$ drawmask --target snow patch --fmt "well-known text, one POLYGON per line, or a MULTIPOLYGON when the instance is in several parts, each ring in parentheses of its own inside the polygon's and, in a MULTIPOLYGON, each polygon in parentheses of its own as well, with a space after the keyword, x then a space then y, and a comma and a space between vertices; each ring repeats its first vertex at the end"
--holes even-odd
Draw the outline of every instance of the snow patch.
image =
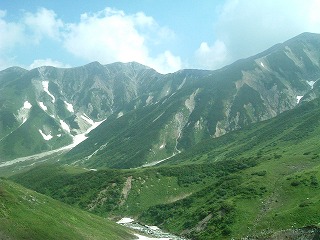
POLYGON ((121 224, 134 222, 134 219, 126 217, 124 218, 123 218, 116 222, 116 223, 121 224))
POLYGON ((133 234, 138 237, 138 240, 169 240, 172 238, 152 238, 145 236, 137 234, 133 234))
POLYGON ((154 226, 142 225, 134 221, 134 219, 127 217, 125 217, 118 221, 117 223, 128 228, 133 229, 140 232, 141 234, 137 233, 134 234, 138 239, 143 240, 168 240, 172 239, 179 240, 186 240, 186 239, 171 234, 163 231, 159 228, 156 226, 154 226), (145 235, 140 235, 143 234, 145 235))
POLYGON ((315 81, 307 81, 307 83, 313 90, 314 84, 317 82, 315 81))
POLYGON ((56 102, 55 101, 55 97, 50 93, 48 87, 49 89, 49 81, 42 81, 42 85, 44 90, 52 99, 52 103, 56 102))
POLYGON ((38 102, 39 106, 45 111, 49 110, 48 109, 47 106, 45 106, 43 102, 38 102))
POLYGON ((297 101, 297 105, 303 97, 304 96, 298 96, 296 97, 297 101))
POLYGON ((118 113, 117 118, 119 118, 123 116, 124 115, 122 111, 118 113))
POLYGON ((264 68, 265 68, 264 64, 261 62, 260 61, 260 65, 264 68))
POLYGON ((147 227, 153 230, 160 230, 160 228, 156 226, 150 226, 146 225, 147 227))
POLYGON ((40 134, 42 135, 43 139, 47 141, 53 138, 53 136, 51 134, 47 135, 44 133, 43 132, 40 128, 39 130, 40 134))
MULTIPOLYGON (((99 122, 95 122, 90 119, 93 123, 91 127, 87 129, 85 133, 79 134, 74 136, 73 139, 73 143, 68 147, 72 148, 79 144, 88 138, 86 135, 87 134, 97 127, 103 122, 106 120, 104 120, 99 122)), ((81 118, 83 116, 82 114, 81 118)))
POLYGON ((62 120, 60 120, 60 124, 62 128, 63 129, 69 133, 70 133, 71 129, 70 131, 70 128, 67 123, 66 123, 62 120))
POLYGON ((29 101, 25 101, 23 107, 25 109, 31 109, 32 106, 30 102, 29 101))
POLYGON ((159 149, 163 149, 166 145, 164 142, 159 148, 159 149))
POLYGON ((29 113, 32 106, 29 101, 25 101, 22 107, 18 110, 18 114, 14 116, 18 119, 16 120, 20 120, 22 123, 21 125, 26 122, 29 116, 29 113))
POLYGON ((61 134, 57 134, 57 137, 61 137, 63 135, 61 134))
POLYGON ((65 101, 64 102, 68 111, 72 113, 74 113, 74 110, 73 105, 65 101))

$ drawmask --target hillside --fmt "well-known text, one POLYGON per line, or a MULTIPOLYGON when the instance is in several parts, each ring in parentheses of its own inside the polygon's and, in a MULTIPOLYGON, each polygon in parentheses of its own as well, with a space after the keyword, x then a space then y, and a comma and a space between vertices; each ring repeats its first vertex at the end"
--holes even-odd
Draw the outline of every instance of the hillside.
POLYGON ((318 98, 309 102, 303 102, 297 108, 287 111, 272 119, 248 126, 241 130, 232 132, 221 137, 204 141, 190 149, 163 163, 166 165, 186 163, 207 163, 232 159, 254 158, 262 161, 274 159, 283 160, 318 159, 320 155, 318 137, 320 133, 320 99, 318 98))
POLYGON ((27 189, 8 180, 0 179, 0 217, 1 221, 0 228, 0 238, 3 239, 53 239, 126 239, 136 239, 129 230, 107 220, 74 208, 43 195, 27 189))
POLYGON ((318 220, 320 216, 318 210, 320 201, 319 172, 319 145, 318 138, 320 130, 319 120, 320 100, 316 99, 305 103, 276 117, 227 134, 219 138, 207 140, 163 163, 164 166, 125 170, 73 170, 73 167, 48 165, 40 166, 12 177, 16 181, 26 186, 65 202, 100 215, 106 214, 115 218, 131 216, 148 225, 156 225, 173 233, 183 235, 193 239, 207 239, 214 236, 215 239, 239 238, 249 236, 254 239, 282 239, 286 237, 313 239, 319 232, 318 220))

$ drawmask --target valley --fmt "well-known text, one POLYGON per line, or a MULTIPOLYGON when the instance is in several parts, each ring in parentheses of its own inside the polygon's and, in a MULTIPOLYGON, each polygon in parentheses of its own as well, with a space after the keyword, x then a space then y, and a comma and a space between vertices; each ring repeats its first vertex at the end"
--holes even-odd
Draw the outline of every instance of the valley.
POLYGON ((160 74, 153 69, 135 62, 103 65, 95 62, 76 68, 39 67, 29 71, 15 67, 0 71, 0 205, 0 218, 5 222, 0 227, 0 238, 9 239, 31 238, 36 239, 109 239, 144 239, 144 233, 151 233, 150 238, 166 239, 317 239, 320 235, 319 215, 320 193, 320 150, 319 145, 320 123, 320 34, 304 33, 255 55, 214 71, 187 69, 168 74, 160 74), (115 222, 132 228, 124 228, 115 222), (12 230, 18 224, 19 230, 12 230), (53 229, 48 229, 48 221, 53 229))

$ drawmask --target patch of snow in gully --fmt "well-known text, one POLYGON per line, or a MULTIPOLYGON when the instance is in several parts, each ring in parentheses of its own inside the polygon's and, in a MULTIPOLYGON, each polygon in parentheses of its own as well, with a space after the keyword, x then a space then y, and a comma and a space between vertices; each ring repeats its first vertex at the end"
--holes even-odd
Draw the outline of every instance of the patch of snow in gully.
POLYGON ((42 81, 42 85, 44 90, 52 99, 52 103, 56 102, 55 101, 55 97, 50 93, 48 88, 49 86, 49 81, 42 81))
POLYGON ((47 106, 45 106, 43 102, 38 102, 39 106, 45 111, 47 111, 47 106))
POLYGON ((73 105, 65 101, 64 102, 68 111, 72 113, 74 113, 74 110, 73 105))
POLYGON ((313 89, 314 85, 316 81, 307 81, 308 85, 313 89))
POLYGON ((104 120, 99 122, 95 122, 90 119, 93 123, 91 127, 87 129, 88 130, 84 133, 76 135, 73 138, 73 143, 70 145, 66 147, 72 148, 79 144, 88 138, 86 135, 101 124, 101 123, 106 120, 104 120))
POLYGON ((25 101, 23 107, 25 109, 31 109, 32 106, 30 102, 29 101, 25 101))
POLYGON ((304 96, 298 96, 296 97, 297 101, 297 105, 303 97, 304 96))
POLYGON ((51 134, 47 135, 45 133, 44 134, 40 128, 39 130, 40 134, 42 135, 43 139, 47 141, 53 138, 53 136, 51 134))
POLYGON ((118 224, 121 224, 134 222, 134 219, 126 217, 124 218, 120 219, 122 220, 117 221, 118 224))
POLYGON ((66 123, 62 120, 60 120, 60 124, 63 129, 69 133, 70 133, 70 128, 67 123, 66 123))

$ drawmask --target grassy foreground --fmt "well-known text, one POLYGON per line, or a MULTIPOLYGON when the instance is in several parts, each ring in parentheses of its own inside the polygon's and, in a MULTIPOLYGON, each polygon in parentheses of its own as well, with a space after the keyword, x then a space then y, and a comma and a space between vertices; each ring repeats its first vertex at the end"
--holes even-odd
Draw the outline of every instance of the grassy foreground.
POLYGON ((0 239, 111 239, 134 239, 134 236, 126 229, 110 221, 81 210, 73 208, 65 204, 52 199, 48 197, 25 188, 19 185, 7 180, 0 179, 0 239))

